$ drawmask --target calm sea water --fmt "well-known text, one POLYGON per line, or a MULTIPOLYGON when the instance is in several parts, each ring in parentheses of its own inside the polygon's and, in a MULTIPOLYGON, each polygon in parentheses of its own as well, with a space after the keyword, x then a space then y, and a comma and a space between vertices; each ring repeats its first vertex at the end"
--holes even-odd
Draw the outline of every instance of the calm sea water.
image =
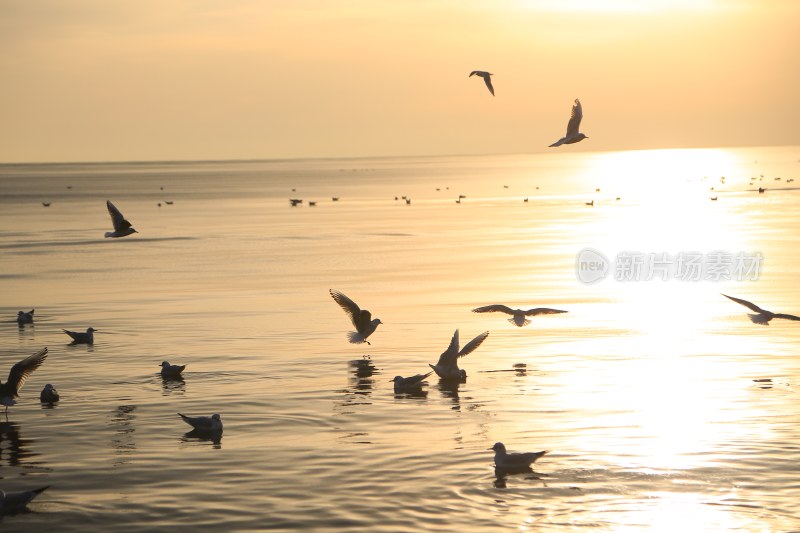
POLYGON ((775 312, 800 313, 800 192, 789 179, 800 178, 800 147, 765 148, 510 156, 232 162, 29 165, 0 165, 0 318, 0 372, 45 345, 51 351, 0 425, 0 488, 9 491, 52 485, 25 513, 0 518, 2 531, 305 530, 332 531, 800 531, 800 325, 775 319, 767 328, 749 323, 745 310, 719 293, 743 297, 775 312), (712 280, 616 280, 621 255, 668 254, 667 259, 696 252, 710 269, 716 252, 762 257, 756 277, 712 280), (392 377, 426 372, 459 328, 463 342, 488 329, 488 341, 462 361, 467 383, 448 387, 433 376, 422 398, 393 394, 392 377), (383 321, 368 346, 347 343, 348 320, 327 292, 338 288, 383 321), (496 477, 490 447, 498 440, 514 451, 551 450, 529 474, 496 477), (494 303, 567 309, 567 314, 535 317, 531 325, 517 329, 498 314, 473 314, 471 308, 494 303), (588 246, 615 261, 606 280, 587 286, 576 277, 576 256, 588 246), (195 415, 221 414, 226 429, 220 441, 188 437, 177 412, 195 415), (103 239, 110 226, 105 200, 114 202, 140 233, 123 239, 103 239), (83 330, 97 328, 94 346, 69 346, 61 329, 83 330), (158 373, 161 360, 188 365, 182 382, 163 382, 158 373), (58 387, 62 401, 50 409, 39 405, 38 394, 46 382, 58 387), (16 312, 36 307, 36 324, 17 328, 16 312), (359 373, 356 363, 367 355, 373 370, 359 373), (293 209, 289 197, 306 201, 293 209))

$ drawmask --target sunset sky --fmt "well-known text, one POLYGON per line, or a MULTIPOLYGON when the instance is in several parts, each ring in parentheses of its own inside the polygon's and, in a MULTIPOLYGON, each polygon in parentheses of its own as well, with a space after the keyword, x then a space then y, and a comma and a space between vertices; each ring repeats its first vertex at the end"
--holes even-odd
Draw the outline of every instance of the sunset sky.
POLYGON ((800 2, 789 0, 222 0, 71 0, 0 0, 0 162, 272 158, 495 153, 800 144, 800 2), (584 105, 583 131, 589 138, 578 144, 550 149, 546 146, 564 135, 572 102, 577 96, 584 105), (480 78, 467 76, 474 69, 492 71, 496 96, 492 98, 480 78))

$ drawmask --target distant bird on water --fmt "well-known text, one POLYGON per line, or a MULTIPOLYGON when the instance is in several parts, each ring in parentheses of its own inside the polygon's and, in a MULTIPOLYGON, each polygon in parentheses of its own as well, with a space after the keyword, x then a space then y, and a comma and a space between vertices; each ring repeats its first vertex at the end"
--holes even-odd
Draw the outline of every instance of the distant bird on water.
POLYGON ((565 144, 570 144, 579 142, 585 138, 589 138, 585 134, 578 132, 583 115, 582 110, 582 106, 579 99, 575 99, 570 118, 567 128, 566 135, 553 144, 549 145, 551 147, 556 147, 565 144))
POLYGON ((73 339, 71 344, 93 344, 93 334, 96 330, 92 327, 88 327, 85 333, 81 332, 68 331, 64 329, 63 332, 68 335, 73 339))
POLYGON ((381 320, 376 318, 372 320, 371 313, 367 310, 363 310, 354 302, 344 294, 331 288, 329 292, 338 305, 347 313, 357 331, 347 333, 349 342, 357 344, 367 342, 365 343, 370 344, 366 339, 374 332, 378 325, 382 324, 381 320))
POLYGON ((516 326, 521 327, 529 324, 531 321, 525 317, 546 314, 553 314, 566 313, 567 311, 549 308, 534 308, 526 310, 518 309, 512 309, 506 305, 496 304, 476 308, 471 311, 477 313, 500 312, 513 316, 507 320, 516 326))
POLYGON ((15 399, 23 385, 33 371, 35 371, 44 361, 47 356, 48 351, 46 347, 41 350, 29 356, 13 365, 9 373, 6 383, 0 383, 0 403, 6 407, 5 412, 7 418, 8 407, 15 405, 16 403, 15 399))
POLYGON ((50 487, 48 486, 27 491, 5 493, 7 492, 0 490, 0 514, 10 514, 21 511, 26 508, 27 504, 44 491, 50 487))
POLYGON ((447 380, 462 380, 466 378, 466 372, 458 367, 458 359, 467 355, 476 349, 489 335, 488 331, 481 333, 468 343, 459 351, 459 330, 456 329, 449 346, 446 351, 442 353, 436 365, 429 365, 436 373, 441 378, 447 380))
POLYGON ((40 394, 40 402, 50 404, 60 401, 60 396, 58 392, 52 384, 46 384, 40 394))
POLYGON ((391 380, 394 384, 394 393, 413 392, 419 391, 423 385, 428 384, 424 380, 433 373, 429 372, 425 374, 419 374, 405 378, 401 376, 396 376, 391 380))
POLYGON ((214 433, 221 433, 223 430, 223 425, 219 414, 214 414, 209 417, 207 416, 191 417, 178 413, 178 414, 185 422, 193 427, 195 431, 214 433))
POLYGON ((475 70, 470 73, 469 77, 476 75, 484 79, 485 84, 492 95, 494 96, 494 89, 490 77, 494 74, 484 71, 479 71, 475 70))
POLYGON ((186 366, 187 365, 173 365, 166 361, 161 362, 161 369, 160 373, 163 378, 180 378, 182 373, 186 366))
POLYGON ((507 453, 505 445, 501 442, 497 442, 489 449, 495 451, 495 467, 500 470, 529 469, 532 464, 549 451, 545 451, 522 453, 507 453))
POLYGON ((111 218, 114 229, 114 232, 106 232, 104 236, 107 238, 115 238, 124 237, 137 232, 132 226, 130 222, 126 220, 120 211, 109 201, 107 201, 107 208, 111 218))
POLYGON ((19 311, 17 318, 17 322, 19 326, 23 326, 25 324, 33 323, 34 313, 35 309, 31 309, 29 312, 19 311))
POLYGON ((742 305, 755 312, 757 314, 748 314, 750 320, 754 323, 762 325, 768 325, 771 320, 775 318, 781 318, 796 321, 800 321, 800 317, 794 315, 775 313, 763 309, 748 301, 723 294, 723 295, 733 301, 742 305))

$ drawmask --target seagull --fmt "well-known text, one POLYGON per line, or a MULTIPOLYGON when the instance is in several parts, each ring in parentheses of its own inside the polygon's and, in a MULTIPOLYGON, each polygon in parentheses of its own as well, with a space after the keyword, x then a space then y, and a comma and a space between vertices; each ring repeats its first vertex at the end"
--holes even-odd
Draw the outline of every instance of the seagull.
POLYGON ((429 365, 441 379, 457 379, 462 380, 466 378, 466 371, 458 368, 457 360, 461 357, 463 357, 475 350, 486 338, 490 333, 487 331, 481 333, 468 343, 459 352, 459 330, 456 329, 448 349, 442 353, 436 365, 429 365))
POLYGON ((178 414, 186 423, 190 425, 196 430, 201 432, 220 433, 223 431, 223 427, 220 416, 219 414, 214 414, 210 417, 205 416, 195 417, 191 417, 178 413, 178 414))
POLYGON ((0 403, 6 406, 5 412, 7 418, 8 407, 15 405, 16 403, 15 399, 23 385, 32 372, 38 368, 44 361, 47 356, 48 350, 46 347, 41 350, 29 356, 13 365, 9 373, 6 383, 0 383, 0 403))
POLYGON ((518 309, 512 309, 507 306, 499 304, 494 304, 476 308, 471 311, 477 313, 500 312, 513 316, 507 320, 516 326, 521 327, 531 323, 525 316, 534 316, 542 314, 554 314, 565 313, 568 311, 548 308, 535 308, 526 310, 518 309))
POLYGON ((491 94, 494 96, 494 89, 490 77, 494 74, 484 71, 477 71, 477 70, 470 73, 469 77, 476 75, 483 78, 486 85, 491 94))
POLYGON ((40 403, 46 403, 51 404, 59 401, 60 397, 55 387, 51 384, 46 384, 40 394, 40 403))
POLYGON ((567 128, 566 136, 548 146, 553 147, 561 146, 563 144, 569 144, 576 143, 588 137, 584 134, 579 132, 580 123, 583 116, 581 103, 580 103, 579 99, 575 99, 575 103, 572 108, 570 119, 567 128))
POLYGON ((495 451, 495 467, 502 470, 525 469, 529 469, 531 464, 548 452, 546 451, 523 453, 507 453, 505 445, 501 442, 497 442, 489 449, 495 451))
POLYGON ((126 220, 120 211, 109 201, 107 201, 107 208, 110 215, 114 228, 114 232, 106 232, 104 236, 107 238, 117 238, 126 236, 137 232, 132 226, 130 222, 126 220))
POLYGON ((425 374, 419 374, 405 378, 399 375, 394 377, 391 381, 394 382, 394 391, 396 394, 406 392, 412 392, 419 391, 423 385, 428 384, 423 380, 432 374, 432 371, 425 374))
POLYGON ((28 491, 14 492, 7 493, 4 491, 0 490, 0 514, 7 514, 17 512, 22 510, 37 496, 50 487, 46 486, 44 487, 28 491))
POLYGON ((88 344, 93 344, 93 334, 96 330, 92 327, 88 327, 85 333, 79 332, 75 332, 66 330, 62 330, 65 334, 69 335, 73 340, 71 344, 79 344, 83 343, 88 344))
POLYGON ((23 324, 33 323, 34 308, 29 311, 30 312, 18 311, 17 322, 19 326, 25 325, 23 324))
POLYGON ((350 343, 364 343, 371 344, 366 339, 374 332, 378 325, 383 323, 378 319, 372 319, 369 311, 360 309, 358 305, 345 295, 337 290, 331 289, 329 291, 332 297, 349 316, 353 324, 357 331, 347 333, 348 338, 350 343))
POLYGON ((764 325, 769 325, 769 322, 774 318, 781 318, 796 321, 800 321, 800 317, 788 314, 774 313, 763 309, 748 301, 723 294, 727 298, 748 308, 758 314, 747 314, 753 323, 764 325))
POLYGON ((183 370, 185 369, 186 365, 172 365, 166 361, 161 362, 161 376, 164 378, 180 378, 183 370))

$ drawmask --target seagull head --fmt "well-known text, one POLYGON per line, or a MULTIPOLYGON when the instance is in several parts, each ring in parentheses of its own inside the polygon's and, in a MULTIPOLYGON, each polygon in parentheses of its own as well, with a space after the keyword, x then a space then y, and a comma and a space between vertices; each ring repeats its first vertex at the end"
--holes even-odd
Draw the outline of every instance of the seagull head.
POLYGON ((162 361, 161 366, 163 368, 168 368, 170 365, 168 361, 162 361))
POLYGON ((496 452, 500 452, 505 453, 506 449, 503 443, 501 442, 497 442, 490 448, 489 449, 494 451, 496 452))
POLYGON ((395 383, 402 382, 404 378, 403 377, 398 375, 399 376, 395 376, 391 381, 395 383))
POLYGON ((93 328, 94 327, 89 327, 86 332, 88 333, 92 333, 96 331, 98 331, 93 328))
POLYGON ((211 416, 212 420, 220 421, 221 423, 221 418, 219 414, 214 414, 211 416))

